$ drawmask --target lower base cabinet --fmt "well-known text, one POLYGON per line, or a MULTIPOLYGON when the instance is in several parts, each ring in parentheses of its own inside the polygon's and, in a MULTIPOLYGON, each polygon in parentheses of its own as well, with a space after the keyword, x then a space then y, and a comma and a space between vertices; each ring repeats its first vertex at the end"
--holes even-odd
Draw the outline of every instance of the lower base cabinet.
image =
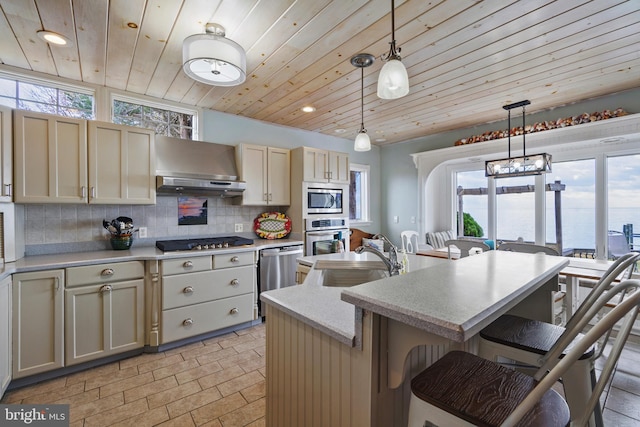
POLYGON ((68 366, 144 347, 144 281, 140 279, 129 281, 78 287, 65 290, 65 362, 68 366))
POLYGON ((63 296, 65 271, 61 269, 13 274, 12 295, 12 332, 13 379, 16 379, 64 367, 64 336, 63 332, 64 300, 63 296))
POLYGON ((10 276, 0 282, 0 397, 1 399, 10 382, 12 377, 11 336, 11 287, 12 281, 10 276))

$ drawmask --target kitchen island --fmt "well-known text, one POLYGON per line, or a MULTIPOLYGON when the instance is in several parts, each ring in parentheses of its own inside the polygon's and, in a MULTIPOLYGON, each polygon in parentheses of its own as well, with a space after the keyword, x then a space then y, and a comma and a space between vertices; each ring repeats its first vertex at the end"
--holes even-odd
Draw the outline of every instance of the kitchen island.
POLYGON ((557 273, 569 263, 567 258, 507 252, 491 251, 456 261, 425 257, 430 264, 419 268, 418 256, 410 259, 414 271, 407 274, 378 280, 347 288, 337 288, 318 284, 320 273, 309 274, 303 285, 265 293, 261 297, 267 307, 267 425, 276 426, 298 425, 365 426, 406 425, 409 391, 407 377, 411 377, 454 348, 475 352, 477 332, 501 315, 508 312, 548 321, 553 317, 551 291, 558 289, 557 273), (354 340, 347 342, 339 338, 352 332, 354 340), (341 330, 333 322, 340 318, 341 330))

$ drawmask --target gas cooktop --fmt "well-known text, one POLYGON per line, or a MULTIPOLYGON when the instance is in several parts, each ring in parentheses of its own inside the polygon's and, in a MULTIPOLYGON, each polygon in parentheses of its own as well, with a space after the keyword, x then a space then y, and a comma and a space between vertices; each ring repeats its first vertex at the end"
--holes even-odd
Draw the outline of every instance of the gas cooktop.
POLYGON ((249 245, 253 245, 253 240, 237 236, 225 236, 223 237, 218 237, 191 239, 166 240, 162 241, 156 241, 156 247, 164 252, 185 251, 217 249, 249 245))

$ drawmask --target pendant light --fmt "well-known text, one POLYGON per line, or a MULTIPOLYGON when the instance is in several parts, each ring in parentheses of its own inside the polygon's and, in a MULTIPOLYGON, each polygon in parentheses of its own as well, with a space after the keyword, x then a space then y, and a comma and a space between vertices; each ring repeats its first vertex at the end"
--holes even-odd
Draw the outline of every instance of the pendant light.
POLYGON ((503 109, 508 110, 508 158, 490 161, 485 162, 485 176, 488 177, 498 178, 520 176, 538 175, 551 172, 551 162, 552 158, 550 154, 544 153, 528 156, 526 152, 525 137, 526 133, 525 128, 525 106, 530 104, 530 100, 525 100, 503 106, 503 109), (511 139, 511 109, 519 107, 522 107, 522 125, 523 147, 523 155, 518 157, 511 157, 511 149, 510 145, 511 139))
POLYGON ((391 7, 392 31, 392 40, 390 43, 390 50, 386 57, 384 56, 380 58, 386 62, 382 68, 379 75, 377 89, 377 96, 383 99, 395 99, 403 97, 409 93, 409 84, 407 71, 401 60, 400 54, 401 48, 396 49, 395 30, 395 11, 394 0, 391 0, 391 7))
POLYGON ((246 54, 243 48, 237 43, 225 37, 225 28, 215 23, 207 23, 205 27, 206 34, 197 34, 187 37, 183 43, 183 70, 191 78, 202 83, 217 86, 235 86, 244 82, 246 78, 246 54))
POLYGON ((369 66, 373 63, 375 59, 373 55, 365 53, 355 55, 351 59, 351 63, 352 65, 361 69, 361 128, 355 139, 354 146, 354 151, 367 151, 371 150, 371 145, 370 138, 364 126, 364 68, 369 66))

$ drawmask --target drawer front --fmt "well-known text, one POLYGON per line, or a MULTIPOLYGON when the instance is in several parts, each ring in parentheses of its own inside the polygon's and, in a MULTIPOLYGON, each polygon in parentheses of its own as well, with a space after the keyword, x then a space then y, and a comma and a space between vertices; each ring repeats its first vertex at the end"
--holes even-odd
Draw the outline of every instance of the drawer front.
POLYGON ((246 265, 251 265, 255 263, 255 252, 246 252, 230 254, 220 255, 213 255, 213 268, 218 269, 232 267, 236 267, 246 265))
POLYGON ((144 265, 143 261, 129 261, 124 262, 75 267, 66 268, 66 286, 71 287, 91 284, 106 283, 120 281, 130 280, 144 277, 144 265))
POLYGON ((163 344, 174 341, 224 328, 253 320, 253 310, 254 298, 253 294, 247 294, 170 310, 162 311, 161 340, 163 344))
POLYGON ((170 276, 162 277, 162 309, 168 309, 244 294, 253 293, 255 288, 255 266, 250 266, 243 267, 170 276))
POLYGON ((169 275, 186 273, 210 270, 212 269, 212 261, 211 256, 201 256, 199 257, 194 257, 164 260, 162 262, 162 275, 169 275))

